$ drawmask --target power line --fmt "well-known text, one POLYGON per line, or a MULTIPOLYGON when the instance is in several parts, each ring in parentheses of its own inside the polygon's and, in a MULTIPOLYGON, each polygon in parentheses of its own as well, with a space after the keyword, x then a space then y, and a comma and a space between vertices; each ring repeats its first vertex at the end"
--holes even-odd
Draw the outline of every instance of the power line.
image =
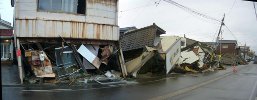
MULTIPOLYGON (((142 13, 141 14, 142 10, 141 8, 138 13, 134 18, 132 21, 133 25, 134 24, 136 20, 142 13)), ((148 4, 147 2, 148 5, 151 4, 152 0, 149 0, 148 4)), ((144 10, 144 9, 143 8, 143 10, 144 10)))
POLYGON ((125 11, 126 12, 134 10, 139 10, 139 11, 143 8, 149 7, 157 4, 155 3, 156 4, 151 4, 149 3, 153 1, 154 0, 149 0, 149 2, 145 5, 140 6, 133 8, 128 9, 119 11, 119 17, 120 19, 122 15, 125 11))
POLYGON ((229 29, 227 25, 224 24, 224 25, 232 35, 238 42, 238 39, 233 32, 229 29))
POLYGON ((236 2, 236 0, 234 0, 233 4, 228 13, 229 15, 231 13, 232 9, 233 9, 236 2))
POLYGON ((182 5, 174 1, 170 0, 162 0, 164 1, 174 5, 188 12, 195 14, 204 18, 212 20, 218 22, 222 22, 219 20, 214 18, 201 13, 188 7, 182 5))

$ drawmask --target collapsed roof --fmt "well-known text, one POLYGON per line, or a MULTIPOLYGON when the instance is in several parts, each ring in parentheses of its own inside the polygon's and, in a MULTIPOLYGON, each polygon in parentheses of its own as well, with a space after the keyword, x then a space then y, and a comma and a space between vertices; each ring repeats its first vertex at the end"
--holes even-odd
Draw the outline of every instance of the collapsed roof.
POLYGON ((127 51, 132 50, 143 48, 146 46, 153 47, 157 45, 155 45, 158 41, 157 37, 160 37, 161 34, 165 34, 167 32, 165 31, 159 27, 154 23, 153 25, 149 26, 126 33, 120 41, 121 41, 121 47, 123 51, 127 51))

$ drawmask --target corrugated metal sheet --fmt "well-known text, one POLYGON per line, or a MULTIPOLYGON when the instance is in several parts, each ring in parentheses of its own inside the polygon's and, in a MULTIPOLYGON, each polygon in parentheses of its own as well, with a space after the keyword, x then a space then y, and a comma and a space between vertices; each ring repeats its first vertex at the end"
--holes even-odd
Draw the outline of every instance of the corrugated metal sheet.
POLYGON ((59 37, 60 34, 62 37, 71 38, 83 38, 92 39, 111 40, 117 40, 119 39, 118 28, 119 30, 118 26, 107 25, 99 24, 94 24, 78 22, 72 22, 54 21, 34 20, 16 20, 15 25, 16 23, 15 33, 16 33, 18 37, 59 37))
POLYGON ((117 19, 118 19, 117 14, 118 14, 117 7, 117 0, 87 0, 86 11, 86 15, 80 14, 57 13, 37 11, 37 0, 17 0, 15 7, 15 34, 17 34, 17 37, 57 37, 60 35, 67 38, 84 38, 89 39, 112 40, 119 40, 119 29, 117 19))

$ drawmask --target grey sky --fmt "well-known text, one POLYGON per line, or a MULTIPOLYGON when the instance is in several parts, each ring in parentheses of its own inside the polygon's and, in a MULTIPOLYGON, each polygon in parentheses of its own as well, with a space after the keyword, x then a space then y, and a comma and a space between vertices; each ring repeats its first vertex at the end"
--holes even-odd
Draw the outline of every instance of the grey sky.
MULTIPOLYGON (((216 36, 220 23, 207 19, 198 16, 187 12, 175 6, 170 4, 163 1, 162 0, 158 6, 155 5, 155 2, 160 0, 119 0, 119 11, 120 9, 119 18, 119 26, 122 27, 135 26, 141 28, 155 23, 166 31, 168 35, 174 35, 183 36, 184 33, 187 37, 201 41, 213 41, 216 36)), ((257 41, 257 19, 256 19, 252 2, 240 0, 174 0, 174 1, 212 17, 221 20, 224 13, 226 14, 225 23, 230 29, 234 35, 233 35, 223 26, 223 39, 236 39, 239 41, 239 45, 244 45, 245 43, 250 46, 253 50, 257 52, 257 43, 254 41, 257 41)), ((13 16, 13 9, 10 5, 10 0, 0 0, 0 11, 2 19, 12 22, 13 16)))
MULTIPOLYGON (((120 11, 124 11, 119 14, 119 23, 120 27, 135 26, 139 28, 150 25, 154 22, 163 29, 167 31, 167 35, 174 35, 183 36, 185 33, 187 37, 201 41, 213 41, 216 36, 220 23, 207 19, 198 16, 187 12, 175 6, 163 1, 157 6, 153 3, 160 0, 120 0, 120 11)), ((240 45, 250 45, 253 50, 257 51, 257 43, 254 42, 257 40, 257 19, 256 19, 252 2, 245 1, 239 0, 172 0, 179 3, 183 5, 220 20, 222 19, 224 13, 226 14, 225 23, 233 33, 234 35, 231 34, 227 28, 223 27, 224 32, 223 33, 223 39, 238 39, 240 45)))

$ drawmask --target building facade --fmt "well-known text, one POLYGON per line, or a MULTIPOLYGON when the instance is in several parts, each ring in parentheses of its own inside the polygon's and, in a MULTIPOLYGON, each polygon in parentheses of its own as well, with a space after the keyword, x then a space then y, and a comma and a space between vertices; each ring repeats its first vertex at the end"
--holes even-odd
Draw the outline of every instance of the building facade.
POLYGON ((237 53, 236 49, 237 47, 237 41, 235 40, 221 40, 217 43, 219 43, 217 47, 215 52, 217 53, 215 54, 229 54, 236 55, 237 53))
POLYGON ((12 24, 0 18, 0 30, 1 46, 0 44, 1 48, 1 61, 6 61, 13 60, 13 45, 14 47, 13 42, 14 42, 13 39, 13 27, 10 25, 12 24))
MULTIPOLYGON (((85 44, 97 46, 102 45, 109 45, 116 46, 119 39, 118 14, 118 0, 12 0, 12 6, 14 6, 14 31, 16 43, 16 50, 21 81, 24 73, 22 65, 24 56, 26 50, 30 50, 30 46, 31 47, 43 50, 48 49, 52 46, 58 46, 60 47, 64 45, 63 42, 77 44, 77 45, 85 44)), ((54 49, 53 47, 49 50, 50 55, 54 49)))

